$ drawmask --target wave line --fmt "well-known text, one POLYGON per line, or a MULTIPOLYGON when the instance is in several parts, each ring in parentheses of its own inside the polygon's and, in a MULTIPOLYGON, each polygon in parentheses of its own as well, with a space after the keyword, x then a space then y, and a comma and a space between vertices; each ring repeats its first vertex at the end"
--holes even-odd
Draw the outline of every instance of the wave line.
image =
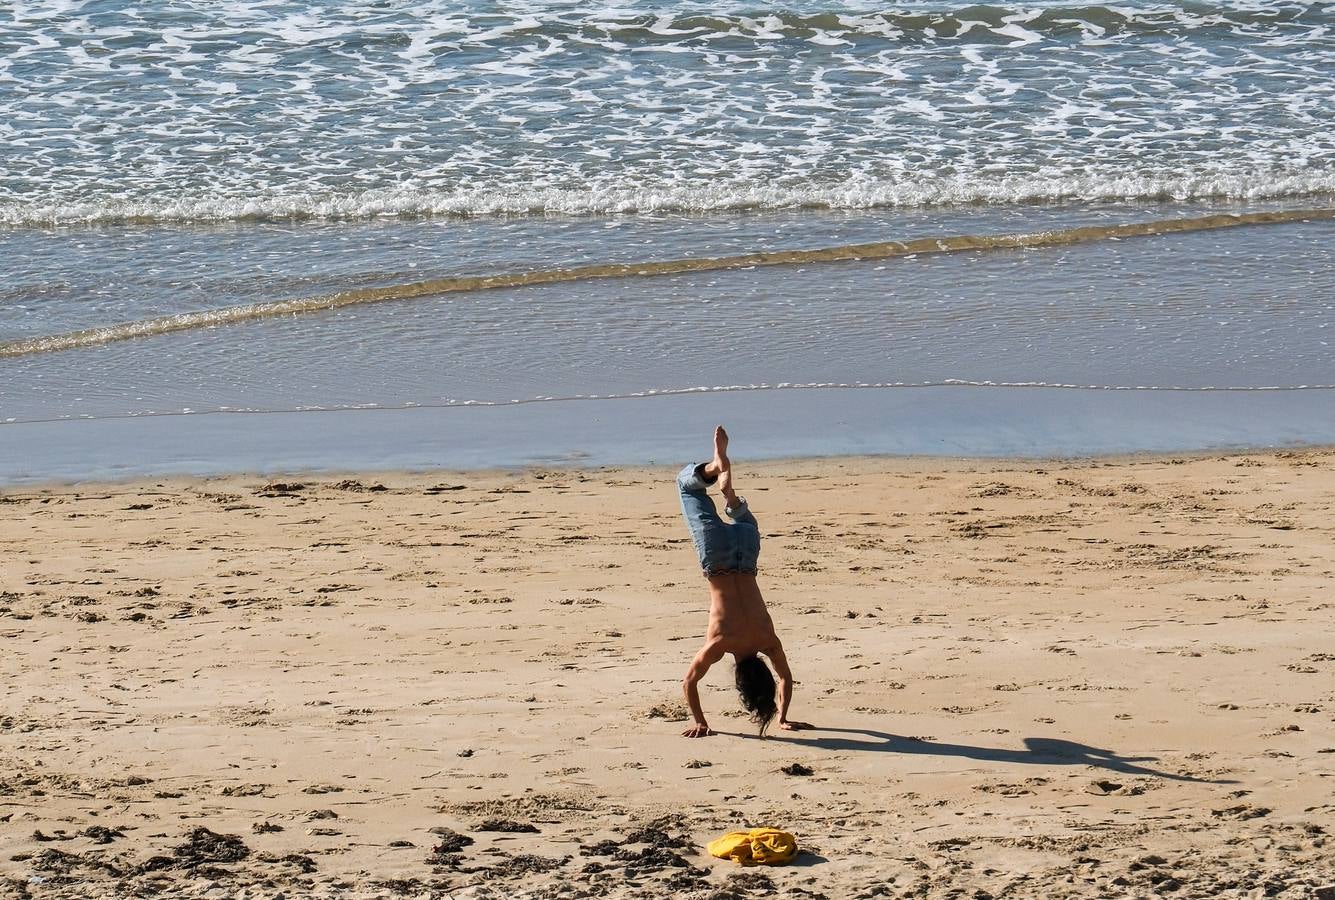
POLYGON ((1335 384, 1271 385, 1251 386, 1226 385, 1216 386, 1134 385, 1084 384, 1035 381, 1012 382, 984 380, 945 379, 919 382, 853 382, 769 383, 651 389, 621 393, 552 395, 500 400, 475 399, 385 404, 365 403, 330 406, 305 406, 274 408, 242 407, 220 407, 211 409, 150 411, 101 414, 75 414, 37 419, 15 418, 0 420, 0 427, 31 424, 215 415, 272 415, 301 413, 382 412, 447 409, 483 409, 581 401, 647 400, 702 394, 718 394, 778 391, 850 390, 889 390, 931 388, 969 388, 1080 391, 1093 392, 1198 393, 1286 393, 1335 391, 1335 384))

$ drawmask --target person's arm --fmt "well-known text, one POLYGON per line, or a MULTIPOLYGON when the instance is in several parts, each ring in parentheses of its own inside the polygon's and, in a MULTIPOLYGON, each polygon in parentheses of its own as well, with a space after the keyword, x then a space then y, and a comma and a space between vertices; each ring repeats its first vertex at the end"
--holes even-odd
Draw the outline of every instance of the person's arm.
POLYGON ((703 713, 698 690, 698 684, 714 663, 720 660, 725 652, 718 641, 707 641, 694 658, 683 680, 683 691, 694 722, 692 727, 683 732, 683 737, 704 737, 712 734, 703 713))
POLYGON ((794 680, 781 644, 776 643, 773 647, 765 651, 778 677, 779 721, 779 728, 783 730, 805 730, 815 727, 807 723, 788 720, 788 711, 792 696, 794 680))

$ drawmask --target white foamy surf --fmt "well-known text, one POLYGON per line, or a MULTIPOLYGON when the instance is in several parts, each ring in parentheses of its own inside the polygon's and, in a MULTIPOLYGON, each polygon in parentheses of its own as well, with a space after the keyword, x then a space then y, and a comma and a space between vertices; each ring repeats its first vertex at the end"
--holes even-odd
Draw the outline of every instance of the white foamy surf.
POLYGON ((582 9, 552 2, 450 12, 426 6, 333 9, 285 0, 223 5, 195 0, 145 4, 116 1, 54 8, 24 3, 0 22, 0 144, 0 224, 17 227, 88 223, 702 211, 790 208, 849 209, 940 204, 1044 202, 1066 200, 1313 197, 1335 190, 1335 140, 1329 127, 1333 17, 1329 4, 1260 0, 1186 7, 1159 3, 880 9, 799 1, 783 12, 758 14, 742 4, 681 2, 626 9, 582 9))
POLYGON ((855 177, 839 184, 720 183, 715 185, 646 187, 652 176, 630 178, 630 184, 592 183, 582 187, 544 189, 522 184, 475 189, 408 185, 342 194, 284 194, 246 197, 162 195, 123 199, 47 203, 0 201, 0 224, 9 227, 117 224, 256 222, 320 220, 341 221, 405 218, 547 215, 605 216, 644 213, 682 213, 687 214, 796 209, 841 211, 883 208, 1054 203, 1074 201, 1303 200, 1335 198, 1335 172, 1256 172, 1226 175, 1175 175, 1167 173, 1112 173, 1102 176, 1031 177, 1017 176, 939 178, 913 174, 891 182, 855 177))

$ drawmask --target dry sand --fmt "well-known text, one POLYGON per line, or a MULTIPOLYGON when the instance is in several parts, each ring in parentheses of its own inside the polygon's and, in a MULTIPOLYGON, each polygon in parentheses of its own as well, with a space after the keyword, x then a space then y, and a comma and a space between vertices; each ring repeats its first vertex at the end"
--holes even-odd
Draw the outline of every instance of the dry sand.
POLYGON ((679 680, 705 626, 705 587, 679 517, 671 471, 609 470, 295 478, 282 485, 251 477, 0 491, 0 895, 18 897, 166 896, 735 897, 1335 897, 1335 581, 1335 451, 1059 463, 845 460, 737 466, 765 536, 762 582, 800 683, 792 713, 822 728, 761 741, 747 733, 722 664, 708 676, 704 700, 718 737, 682 739, 679 680), (702 843, 726 830, 758 824, 793 830, 808 850, 793 867, 748 870, 703 855, 702 843))

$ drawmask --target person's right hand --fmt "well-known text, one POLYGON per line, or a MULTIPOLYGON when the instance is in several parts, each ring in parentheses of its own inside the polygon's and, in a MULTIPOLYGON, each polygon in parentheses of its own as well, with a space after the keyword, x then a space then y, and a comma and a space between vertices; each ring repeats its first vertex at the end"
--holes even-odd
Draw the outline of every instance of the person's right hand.
POLYGON ((690 738, 698 738, 710 736, 714 734, 707 724, 703 723, 698 723, 682 732, 682 736, 690 738))

